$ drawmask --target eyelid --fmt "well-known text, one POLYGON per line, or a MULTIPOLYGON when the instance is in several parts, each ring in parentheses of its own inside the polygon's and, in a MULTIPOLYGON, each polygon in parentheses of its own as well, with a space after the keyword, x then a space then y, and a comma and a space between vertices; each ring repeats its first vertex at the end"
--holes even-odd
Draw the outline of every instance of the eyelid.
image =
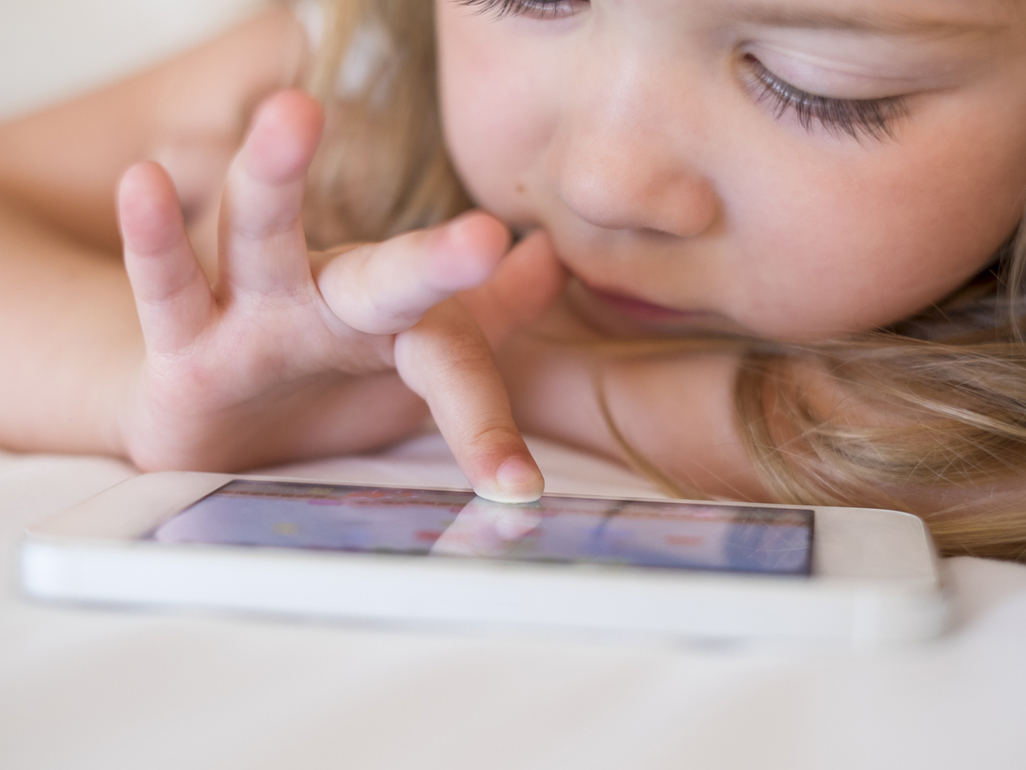
POLYGON ((865 66, 814 55, 803 51, 796 51, 765 44, 746 46, 745 53, 750 53, 776 76, 803 90, 838 99, 857 100, 879 99, 899 96, 924 89, 923 79, 890 71, 871 71, 865 66))
POLYGON ((748 53, 741 58, 741 64, 748 72, 742 74, 742 79, 759 102, 774 102, 775 119, 781 119, 789 112, 793 112, 800 125, 810 133, 817 123, 830 133, 847 135, 859 142, 865 137, 879 140, 894 138, 894 123, 910 115, 906 96, 895 96, 871 99, 841 99, 819 95, 799 88, 781 78, 764 65, 754 54, 748 53))
POLYGON ((493 18, 500 19, 512 16, 524 16, 536 18, 552 19, 570 16, 575 12, 575 5, 579 4, 580 0, 456 0, 457 4, 469 7, 478 7, 480 13, 491 14, 493 18))
POLYGON ((983 65, 980 56, 946 47, 926 46, 899 46, 881 40, 853 41, 844 37, 817 35, 781 35, 745 39, 736 47, 754 55, 779 76, 808 90, 837 94, 839 98, 877 98, 956 87, 974 77, 983 65))

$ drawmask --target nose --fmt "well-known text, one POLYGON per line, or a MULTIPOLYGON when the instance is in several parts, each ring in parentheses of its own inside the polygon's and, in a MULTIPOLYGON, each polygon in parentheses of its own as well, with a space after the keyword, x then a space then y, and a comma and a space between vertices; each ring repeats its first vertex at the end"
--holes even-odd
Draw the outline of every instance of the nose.
MULTIPOLYGON (((576 97, 564 107, 550 149, 547 166, 560 199, 574 215, 593 226, 610 230, 648 230, 679 237, 693 237, 708 231, 718 219, 720 206, 712 182, 698 166, 703 139, 694 131, 694 120, 682 121, 671 100, 681 102, 680 93, 670 98, 643 83, 635 76, 605 79, 594 72, 576 90, 576 97)), ((622 73, 637 68, 620 67, 622 73)))

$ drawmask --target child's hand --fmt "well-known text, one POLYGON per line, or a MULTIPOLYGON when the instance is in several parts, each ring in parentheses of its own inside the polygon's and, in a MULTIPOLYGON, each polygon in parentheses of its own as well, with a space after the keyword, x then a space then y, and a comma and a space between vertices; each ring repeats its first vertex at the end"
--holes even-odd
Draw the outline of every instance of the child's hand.
POLYGON ((126 260, 145 340, 145 359, 124 400, 120 427, 126 452, 141 468, 236 469, 307 456, 364 450, 385 444, 417 428, 426 414, 422 396, 476 492, 495 500, 535 499, 542 491, 543 480, 512 420, 505 388, 479 325, 451 295, 486 282, 498 301, 479 319, 493 341, 541 312, 559 292, 561 277, 544 234, 525 239, 495 270, 508 247, 507 228, 485 214, 471 212, 445 225, 335 254, 309 255, 300 218, 305 173, 319 138, 322 116, 316 101, 298 92, 283 92, 268 99, 256 112, 249 136, 228 173, 221 210, 218 277, 212 289, 188 240, 173 183, 158 165, 144 162, 128 170, 120 187, 119 208, 126 260), (520 300, 526 272, 533 276, 534 292, 520 300))

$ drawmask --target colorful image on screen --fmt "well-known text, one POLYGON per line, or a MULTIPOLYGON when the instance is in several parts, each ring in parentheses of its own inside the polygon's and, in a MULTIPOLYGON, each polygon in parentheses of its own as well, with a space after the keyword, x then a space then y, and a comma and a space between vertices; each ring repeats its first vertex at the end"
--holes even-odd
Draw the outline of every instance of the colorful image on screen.
POLYGON ((295 548, 354 552, 613 565, 789 575, 810 575, 813 534, 812 510, 544 496, 538 503, 517 506, 492 503, 468 492, 235 480, 160 525, 147 538, 161 542, 295 548))

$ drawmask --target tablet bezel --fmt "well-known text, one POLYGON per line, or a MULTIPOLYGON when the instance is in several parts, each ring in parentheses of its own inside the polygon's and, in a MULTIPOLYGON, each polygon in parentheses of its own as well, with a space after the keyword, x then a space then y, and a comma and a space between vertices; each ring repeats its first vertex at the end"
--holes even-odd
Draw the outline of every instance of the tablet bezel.
MULTIPOLYGON (((134 477, 29 530, 22 548, 22 581, 27 594, 47 600, 197 608, 390 622, 425 621, 651 633, 698 638, 801 638, 874 644, 930 638, 943 630, 945 611, 935 550, 920 518, 892 511, 808 507, 815 514, 813 568, 811 577, 631 567, 582 563, 546 563, 478 558, 427 558, 418 555, 340 552, 292 548, 161 543, 141 538, 170 517, 234 479, 397 488, 411 487, 352 479, 315 480, 266 476, 167 472, 134 477)), ((656 496, 550 495, 594 499, 668 501, 656 496)), ((422 486, 416 489, 467 489, 422 486)))
MULTIPOLYGON (((933 584, 938 580, 937 555, 924 522, 914 515, 890 510, 699 501, 671 500, 663 496, 617 496, 550 494, 546 497, 672 502, 764 508, 813 510, 815 518, 812 577, 818 579, 912 581, 933 584)), ((235 479, 312 484, 367 486, 400 489, 425 489, 466 492, 469 488, 434 486, 409 487, 404 485, 350 480, 319 480, 273 476, 187 472, 159 472, 133 477, 85 501, 59 516, 27 529, 28 538, 103 540, 135 544, 165 521, 235 479)), ((400 555, 395 558, 424 558, 400 555)))

